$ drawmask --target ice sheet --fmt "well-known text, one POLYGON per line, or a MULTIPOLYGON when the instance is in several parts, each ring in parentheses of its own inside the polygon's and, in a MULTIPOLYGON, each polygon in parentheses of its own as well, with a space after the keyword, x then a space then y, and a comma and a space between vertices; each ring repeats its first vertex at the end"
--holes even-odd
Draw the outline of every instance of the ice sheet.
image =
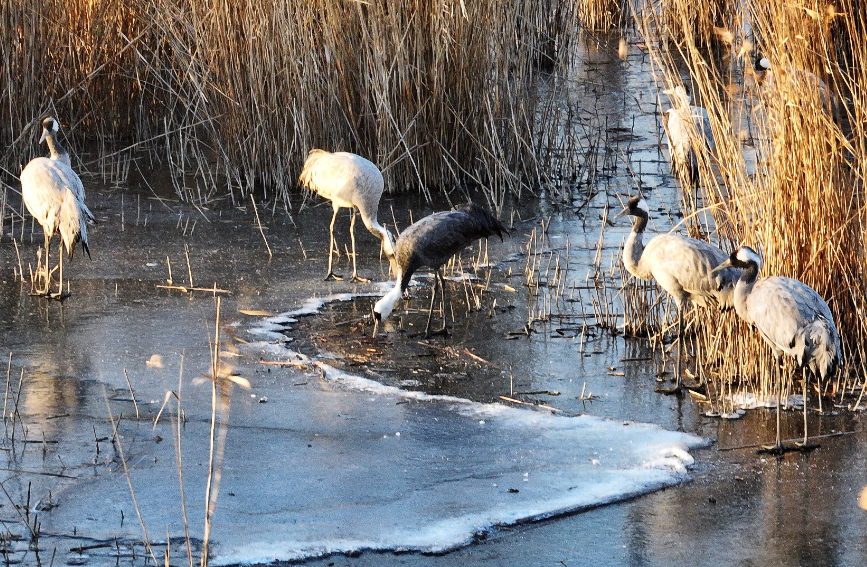
MULTIPOLYGON (((688 479, 689 450, 707 442, 693 435, 668 431, 657 426, 585 416, 569 417, 542 411, 400 390, 351 374, 291 351, 279 330, 333 298, 321 298, 298 310, 262 320, 250 333, 262 340, 248 344, 249 355, 277 360, 309 361, 313 367, 301 382, 297 373, 274 373, 253 381, 253 393, 236 393, 213 532, 213 565, 267 562, 370 549, 404 551, 441 552, 471 543, 475 537, 497 527, 535 520, 623 499, 688 479), (267 393, 268 403, 252 403, 262 391, 267 393)), ((130 478, 151 540, 183 535, 178 475, 169 420, 164 418, 153 433, 145 423, 127 423, 120 429, 129 454, 130 478)), ((141 537, 125 475, 120 470, 77 483, 57 496, 60 505, 42 520, 45 531, 75 526, 76 534, 99 541, 141 537), (95 510, 83 518, 78 512, 83 509, 95 510)), ((190 528, 194 539, 201 539, 208 451, 206 414, 189 417, 182 434, 183 474, 190 528)))

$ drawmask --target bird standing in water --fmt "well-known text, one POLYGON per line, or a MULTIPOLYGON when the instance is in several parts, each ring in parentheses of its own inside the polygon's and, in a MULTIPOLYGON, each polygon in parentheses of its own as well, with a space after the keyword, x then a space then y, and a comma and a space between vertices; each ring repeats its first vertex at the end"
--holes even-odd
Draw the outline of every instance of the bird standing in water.
POLYGON ((381 172, 373 163, 355 154, 344 152, 331 153, 320 149, 314 149, 309 152, 299 179, 299 184, 331 201, 333 208, 333 215, 330 227, 330 240, 326 280, 343 280, 332 271, 332 254, 339 253, 334 236, 334 228, 339 208, 351 208, 351 221, 350 226, 352 249, 353 272, 351 278, 352 282, 366 282, 370 280, 357 276, 356 261, 356 250, 354 230, 357 210, 361 215, 362 220, 368 230, 382 242, 382 248, 390 262, 394 255, 394 242, 391 233, 377 222, 379 202, 384 189, 384 182, 381 172))
POLYGON ((432 214, 421 219, 402 232, 396 243, 393 268, 396 274, 395 287, 375 304, 373 314, 375 321, 374 335, 375 339, 379 323, 390 315, 397 301, 403 296, 415 271, 424 266, 433 268, 435 272, 431 302, 424 336, 429 337, 433 306, 435 301, 437 285, 441 287, 441 302, 443 306, 443 327, 435 333, 446 334, 444 303, 445 289, 440 267, 456 254, 476 240, 497 234, 502 240, 503 233, 509 233, 508 229, 488 211, 475 204, 462 204, 452 210, 432 214))
POLYGON ((698 106, 691 105, 691 99, 684 86, 678 86, 673 89, 664 91, 672 97, 673 106, 666 111, 664 124, 672 171, 688 181, 692 185, 696 184, 699 178, 699 164, 697 152, 705 151, 714 152, 716 148, 715 140, 713 135, 707 110, 698 106))
POLYGON ((671 295, 677 305, 678 317, 678 348, 674 387, 669 389, 657 388, 658 392, 669 394, 680 393, 682 386, 681 375, 684 307, 687 301, 704 307, 717 306, 723 310, 733 307, 733 289, 741 271, 733 268, 712 273, 727 257, 726 253, 718 247, 703 241, 671 234, 657 235, 644 246, 643 235, 648 221, 649 207, 643 197, 633 197, 615 219, 626 214, 635 217, 632 231, 626 241, 623 252, 623 261, 626 268, 632 275, 645 280, 654 279, 671 295))
MULTIPOLYGON (((840 340, 830 309, 822 297, 812 288, 796 279, 778 276, 773 276, 757 279, 763 261, 751 247, 742 246, 717 267, 715 271, 727 270, 732 266, 743 269, 734 291, 734 306, 739 317, 758 330, 765 342, 771 346, 779 368, 783 353, 793 357, 803 372, 804 418, 804 439, 802 447, 808 448, 807 419, 807 404, 808 382, 805 370, 809 368, 820 381, 835 371, 841 355, 840 340)), ((782 379, 779 379, 776 409, 777 429, 775 445, 766 449, 774 453, 784 452, 780 434, 780 408, 782 401, 782 379)))
POLYGON ((52 116, 43 120, 43 130, 40 142, 47 141, 51 157, 37 157, 30 161, 22 171, 20 177, 23 201, 29 212, 40 224, 44 230, 45 254, 44 269, 39 268, 45 280, 42 289, 33 291, 34 295, 42 295, 58 299, 64 299, 68 294, 63 292, 63 247, 71 260, 78 241, 90 258, 86 226, 86 220, 95 218, 84 203, 85 195, 83 184, 71 167, 69 155, 56 138, 60 126, 52 116), (59 250, 59 291, 54 295, 50 291, 49 245, 52 238, 58 231, 61 238, 59 250))

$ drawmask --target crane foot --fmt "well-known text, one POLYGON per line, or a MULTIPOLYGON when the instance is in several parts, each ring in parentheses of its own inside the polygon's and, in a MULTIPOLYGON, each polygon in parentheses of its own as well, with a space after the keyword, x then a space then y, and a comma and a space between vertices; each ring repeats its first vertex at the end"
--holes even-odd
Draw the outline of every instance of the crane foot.
POLYGON ((354 275, 350 278, 350 282, 355 283, 370 283, 371 280, 366 278, 361 277, 356 275, 354 275))
POLYGON ((344 278, 332 272, 329 272, 326 277, 324 281, 343 281, 344 278))

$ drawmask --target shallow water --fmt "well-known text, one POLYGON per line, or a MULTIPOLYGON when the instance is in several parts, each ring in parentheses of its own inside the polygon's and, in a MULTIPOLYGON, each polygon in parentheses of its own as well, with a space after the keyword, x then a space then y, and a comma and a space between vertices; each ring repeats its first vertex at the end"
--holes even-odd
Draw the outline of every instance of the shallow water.
MULTIPOLYGON (((88 204, 100 221, 90 231, 93 261, 79 255, 65 269, 74 293, 64 304, 32 297, 11 273, 19 258, 7 232, 0 243, 5 270, 0 288, 0 338, 10 357, 2 482, 9 495, 0 512, 11 537, 6 554, 13 561, 87 565, 142 564, 145 553, 122 462, 126 461, 152 541, 172 537, 171 563, 185 562, 177 472, 169 410, 152 426, 167 391, 178 393, 183 403, 182 454, 192 542, 201 540, 210 388, 192 381, 207 371, 216 310, 213 294, 166 290, 169 257, 174 284, 224 288, 220 321, 243 342, 261 341, 264 316, 243 314, 241 310, 283 313, 302 309, 310 300, 341 293, 371 295, 327 303, 318 312, 270 329, 291 341, 241 348, 235 369, 252 383, 252 391, 234 389, 223 481, 215 519, 215 552, 231 561, 286 554, 287 547, 265 549, 272 536, 322 531, 341 541, 347 554, 307 560, 310 565, 472 564, 567 565, 689 565, 709 563, 756 565, 864 565, 864 516, 855 501, 867 479, 859 413, 810 418, 812 434, 852 433, 823 439, 819 451, 777 459, 758 457, 750 446, 773 439, 774 425, 771 413, 757 409, 736 422, 705 417, 699 404, 653 392, 663 368, 640 340, 625 340, 595 328, 578 337, 574 317, 533 326, 534 334, 521 333, 538 302, 523 284, 527 235, 549 218, 546 252, 569 250, 568 281, 583 285, 596 248, 605 206, 619 207, 618 194, 632 187, 622 156, 612 155, 609 174, 589 203, 575 187, 575 201, 553 207, 549 201, 517 207, 515 236, 486 246, 491 269, 478 270, 476 283, 489 282, 478 309, 467 312, 465 299, 479 288, 450 284, 451 337, 426 340, 412 335, 425 324, 429 280, 424 278, 384 327, 385 340, 373 345, 365 318, 381 284, 322 283, 331 208, 326 204, 287 214, 260 210, 271 259, 250 208, 199 210, 154 199, 140 189, 89 189, 88 204), (592 476, 596 466, 584 457, 578 470, 566 457, 579 443, 548 438, 576 413, 610 420, 609 425, 640 421, 714 440, 712 447, 689 451, 697 460, 686 473, 647 480, 634 492, 690 478, 691 482, 614 504, 526 524, 490 529, 492 523, 514 524, 517 507, 529 518, 545 517, 526 504, 496 509, 510 495, 532 498, 536 476, 592 476), (549 411, 519 406, 521 419, 538 419, 540 423, 510 432, 505 420, 453 411, 451 402, 421 402, 401 394, 327 379, 329 367, 298 368, 259 362, 286 360, 287 347, 351 375, 410 390, 508 405, 500 396, 555 408, 549 411), (428 501, 443 502, 460 480, 452 518, 488 512, 467 528, 450 521, 416 539, 370 541, 400 532, 401 510, 422 528, 447 506, 424 507, 428 501), (392 486, 385 481, 428 450, 466 467, 418 468, 392 486), (510 444, 541 455, 532 472, 506 463, 510 444), (381 487, 410 497, 404 508, 377 508, 381 487), (350 529, 373 518, 393 525, 362 540, 350 529), (443 554, 360 552, 368 548, 433 551, 458 548, 443 554), (39 525, 39 543, 29 550, 26 524, 39 525), (464 438, 480 453, 481 463, 460 452, 464 438), (484 427, 495 432, 490 438, 475 436, 484 427), (121 446, 110 441, 116 423, 121 446)), ((610 120, 633 170, 640 172, 654 205, 672 207, 678 200, 673 180, 665 174, 643 58, 636 52, 625 64, 605 49, 589 51, 583 71, 601 120, 610 120)), ((383 217, 391 224, 391 208, 400 228, 445 204, 426 205, 416 197, 386 198, 383 217)), ((372 236, 359 230, 359 272, 381 283, 389 278, 372 236)), ((606 228, 601 265, 607 269, 629 228, 626 222, 606 228)), ((41 234, 30 240, 28 224, 19 250, 23 262, 33 262, 41 234)), ((802 431, 799 412, 784 413, 784 437, 796 438, 802 431)), ((666 231, 675 220, 660 211, 651 227, 666 231)), ((347 241, 347 213, 338 222, 338 240, 347 241)), ((308 555, 324 555, 333 548, 308 545, 308 555)), ((582 508, 580 502, 557 499, 553 506, 582 508)), ((474 412, 502 411, 471 404, 474 412)), ((478 252, 467 253, 465 272, 478 252)), ((588 294, 580 302, 593 313, 588 294)), ((338 269, 350 271, 344 256, 338 269)))

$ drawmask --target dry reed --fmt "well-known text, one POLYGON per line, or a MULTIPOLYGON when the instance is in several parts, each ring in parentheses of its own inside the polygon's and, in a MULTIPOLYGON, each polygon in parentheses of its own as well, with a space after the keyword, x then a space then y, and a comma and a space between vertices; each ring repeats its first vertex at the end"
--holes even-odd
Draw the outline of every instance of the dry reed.
MULTIPOLYGON (((720 49, 709 49, 689 17, 702 9, 681 0, 669 0, 663 12, 644 11, 638 25, 649 47, 659 86, 667 89, 684 83, 691 88, 694 102, 708 109, 717 146, 714 155, 700 155, 698 194, 683 184, 683 207, 690 235, 708 238, 728 250, 744 243, 760 250, 766 260, 761 275, 781 275, 796 278, 815 288, 828 302, 840 331, 843 345, 843 366, 825 392, 844 395, 863 386, 867 324, 863 316, 867 296, 862 276, 865 270, 865 239, 863 181, 867 162, 864 151, 867 84, 867 34, 864 29, 865 6, 846 0, 831 8, 823 3, 783 4, 769 0, 744 1, 740 16, 713 30, 720 49), (663 31, 671 32, 674 25, 679 39, 676 49, 666 50, 663 31), (753 70, 756 57, 767 57, 774 76, 753 70)), ((771 354, 756 332, 734 318, 715 313, 700 313, 695 326, 698 351, 703 353, 711 384, 717 392, 755 391, 767 399, 775 390, 771 354)))
MULTIPOLYGON (((37 152, 38 118, 49 113, 60 117, 70 148, 87 149, 96 159, 72 156, 77 170, 96 169, 108 183, 117 184, 142 166, 168 169, 177 193, 186 200, 204 204, 223 197, 239 203, 254 189, 266 199, 289 198, 303 158, 311 147, 358 152, 383 167, 391 191, 415 188, 425 193, 483 185, 491 207, 500 208, 506 196, 535 191, 561 153, 559 134, 563 126, 557 101, 568 87, 560 74, 580 31, 578 8, 566 0, 486 2, 444 1, 374 2, 245 0, 203 3, 190 0, 73 0, 61 4, 48 0, 24 0, 0 5, 0 72, 5 84, 0 90, 2 165, 14 175, 37 152)), ((616 2, 597 0, 604 14, 594 27, 613 20, 616 2)), ((564 152, 576 160, 582 152, 564 152)))

